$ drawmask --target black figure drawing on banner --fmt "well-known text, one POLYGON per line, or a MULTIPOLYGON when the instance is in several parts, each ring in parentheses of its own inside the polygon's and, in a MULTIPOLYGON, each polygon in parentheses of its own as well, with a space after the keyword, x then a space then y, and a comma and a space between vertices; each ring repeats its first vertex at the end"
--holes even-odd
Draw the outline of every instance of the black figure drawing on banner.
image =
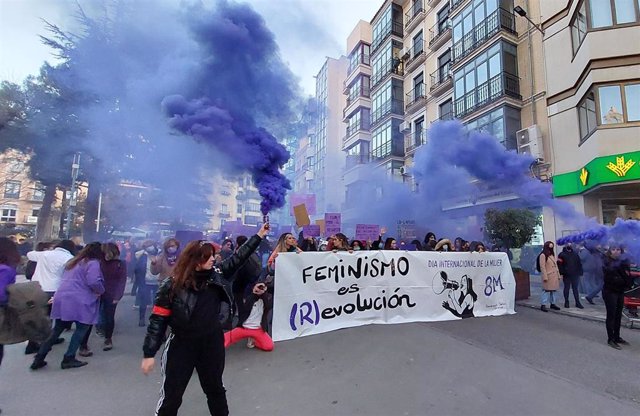
POLYGON ((450 281, 445 271, 440 271, 440 282, 436 284, 434 276, 434 282, 433 289, 436 294, 441 294, 448 289, 448 300, 443 301, 442 306, 457 317, 464 318, 474 317, 473 309, 477 296, 473 289, 473 280, 466 275, 462 275, 460 282, 451 279, 450 281))

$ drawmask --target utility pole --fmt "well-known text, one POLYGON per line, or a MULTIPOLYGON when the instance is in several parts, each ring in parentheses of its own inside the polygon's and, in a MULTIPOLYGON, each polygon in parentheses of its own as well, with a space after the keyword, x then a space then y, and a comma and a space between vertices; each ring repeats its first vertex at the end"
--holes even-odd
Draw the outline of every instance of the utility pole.
POLYGON ((71 176, 72 180, 71 184, 68 207, 67 209, 66 232, 66 238, 69 239, 70 237, 70 229, 73 222, 74 209, 77 204, 77 179, 80 167, 80 152, 74 154, 74 159, 72 165, 71 176))

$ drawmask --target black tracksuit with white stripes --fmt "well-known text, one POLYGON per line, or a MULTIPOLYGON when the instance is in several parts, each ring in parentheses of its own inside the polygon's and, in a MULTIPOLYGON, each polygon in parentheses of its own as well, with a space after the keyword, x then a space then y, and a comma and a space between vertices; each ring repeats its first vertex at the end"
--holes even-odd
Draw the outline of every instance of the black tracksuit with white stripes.
POLYGON ((214 416, 225 416, 229 414, 222 378, 225 361, 224 336, 219 319, 221 301, 230 303, 231 300, 222 283, 223 277, 231 277, 258 246, 261 240, 260 236, 254 235, 235 253, 221 264, 219 268, 206 271, 194 271, 193 277, 196 283, 196 289, 182 289, 172 293, 171 278, 165 280, 159 288, 145 338, 143 348, 144 358, 154 357, 162 343, 167 327, 171 327, 171 332, 166 342, 161 361, 163 376, 163 383, 156 411, 157 416, 176 416, 181 403, 183 395, 195 368, 197 372, 201 386, 206 395, 210 414, 214 416))

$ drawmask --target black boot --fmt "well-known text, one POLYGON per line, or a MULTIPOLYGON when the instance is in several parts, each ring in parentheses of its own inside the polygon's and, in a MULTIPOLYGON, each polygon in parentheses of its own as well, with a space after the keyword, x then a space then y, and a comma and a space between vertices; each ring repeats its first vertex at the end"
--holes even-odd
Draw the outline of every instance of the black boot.
POLYGON ((82 361, 77 360, 74 356, 72 357, 64 356, 61 366, 62 369, 67 369, 76 368, 84 366, 88 364, 88 362, 82 361))
POLYGON ((541 311, 546 312, 548 312, 548 310, 546 306, 547 305, 543 305, 540 307, 541 311))
POLYGON ((47 365, 47 363, 42 356, 36 355, 34 358, 34 360, 30 367, 31 370, 37 370, 47 365))

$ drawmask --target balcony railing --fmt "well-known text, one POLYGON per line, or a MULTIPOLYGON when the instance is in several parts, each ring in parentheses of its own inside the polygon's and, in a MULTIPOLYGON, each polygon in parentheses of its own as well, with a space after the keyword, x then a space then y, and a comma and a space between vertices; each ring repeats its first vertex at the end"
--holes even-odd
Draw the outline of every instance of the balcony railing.
POLYGON ((404 76, 404 71, 401 60, 396 58, 393 58, 383 65, 379 72, 373 73, 370 81, 372 89, 378 84, 387 78, 392 73, 400 76, 404 76))
POLYGON ((405 64, 405 68, 407 69, 407 72, 411 71, 415 65, 419 62, 424 61, 426 58, 425 46, 425 42, 421 41, 416 41, 411 49, 411 55, 407 60, 405 64))
POLYGON ((422 14, 423 17, 425 12, 424 5, 424 0, 416 1, 409 11, 405 15, 406 19, 405 20, 405 27, 410 31, 409 26, 413 23, 415 23, 415 20, 419 19, 419 15, 422 14))
POLYGON ((484 106, 493 102, 504 96, 508 96, 517 99, 522 99, 519 90, 519 78, 513 75, 504 72, 479 85, 474 89, 463 96, 456 99, 454 103, 454 109, 455 117, 460 118, 479 109, 484 106))
POLYGON ((358 67, 360 65, 370 65, 370 55, 368 54, 360 53, 359 56, 357 63, 350 62, 348 69, 347 77, 351 75, 358 67))
POLYGON ((359 98, 362 97, 370 97, 370 88, 368 85, 364 85, 360 84, 357 88, 352 88, 348 97, 347 96, 346 105, 348 106, 359 98))
POLYGON ((448 19, 443 22, 436 23, 429 31, 430 35, 429 45, 431 46, 435 44, 447 34, 450 34, 451 30, 451 23, 448 19))
POLYGON ((376 111, 372 112, 371 117, 371 127, 373 128, 374 125, 379 122, 385 117, 390 114, 404 115, 404 111, 403 106, 404 104, 402 100, 393 99, 387 101, 380 106, 376 111))
POLYGON ((408 153, 427 143, 426 134, 426 130, 421 130, 423 131, 414 132, 410 134, 405 137, 405 152, 408 153))
POLYGON ((430 75, 431 83, 431 91, 437 88, 445 83, 450 81, 451 79, 450 63, 447 63, 441 67, 430 75))
POLYGON ((406 94, 407 98, 407 102, 406 107, 408 109, 420 101, 426 99, 426 87, 423 83, 418 85, 412 90, 406 94))
POLYGON ((507 10, 500 8, 491 14, 484 20, 477 25, 468 33, 454 43, 452 49, 452 61, 455 62, 466 56, 474 50, 481 46, 495 34, 502 30, 517 35, 515 28, 515 21, 513 13, 507 10))
POLYGON ((386 24, 381 31, 381 34, 375 39, 373 41, 370 52, 372 54, 378 49, 391 34, 395 35, 401 38, 403 37, 403 27, 401 22, 395 21, 391 21, 386 24))
POLYGON ((454 118, 453 113, 452 111, 447 111, 449 112, 442 113, 438 119, 435 121, 446 121, 451 120, 454 118))
POLYGON ((348 125, 346 130, 346 134, 342 142, 346 142, 352 135, 359 131, 367 131, 367 133, 370 129, 370 122, 369 117, 363 117, 360 121, 360 122, 353 125, 348 125))

